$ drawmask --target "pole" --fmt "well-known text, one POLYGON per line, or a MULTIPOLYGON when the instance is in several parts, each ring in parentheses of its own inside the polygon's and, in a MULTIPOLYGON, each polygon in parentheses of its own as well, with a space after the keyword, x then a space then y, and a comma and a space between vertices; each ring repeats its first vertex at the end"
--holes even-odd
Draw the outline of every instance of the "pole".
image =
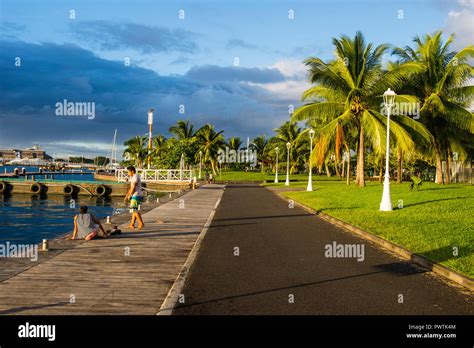
POLYGON ((152 125, 150 122, 149 127, 149 135, 148 152, 148 169, 150 169, 151 165, 151 159, 152 141, 152 125))
POLYGON ((310 137, 310 150, 309 167, 309 175, 308 180, 307 191, 313 191, 312 186, 312 137, 310 137))
POLYGON ((289 154, 290 150, 288 146, 287 148, 287 168, 286 177, 285 186, 289 186, 289 154))
POLYGON ((390 152, 389 146, 390 124, 390 119, 391 103, 387 107, 387 124, 386 147, 386 155, 385 174, 383 192, 382 200, 380 204, 380 211, 392 211, 392 206, 390 194, 389 166, 389 150, 390 152))

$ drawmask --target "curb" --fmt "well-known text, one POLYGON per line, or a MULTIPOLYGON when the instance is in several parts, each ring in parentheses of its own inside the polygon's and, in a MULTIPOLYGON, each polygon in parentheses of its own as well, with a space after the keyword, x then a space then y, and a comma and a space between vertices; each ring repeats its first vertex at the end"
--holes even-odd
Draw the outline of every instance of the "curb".
POLYGON ((172 315, 174 309, 181 293, 190 270, 195 260, 201 244, 210 226, 214 216, 217 208, 221 201, 222 195, 217 201, 214 206, 190 253, 186 261, 168 293, 159 310, 157 315, 172 315))
MULTIPOLYGON (((376 244, 390 251, 395 253, 404 259, 408 260, 422 267, 456 283, 466 288, 471 291, 474 291, 474 280, 435 262, 430 260, 425 257, 410 251, 394 243, 363 230, 324 213, 315 210, 299 202, 294 201, 295 204, 314 215, 318 216, 334 225, 342 228, 376 244)), ((281 193, 273 190, 268 190, 276 193, 278 197, 286 200, 289 198, 281 196, 281 193)))

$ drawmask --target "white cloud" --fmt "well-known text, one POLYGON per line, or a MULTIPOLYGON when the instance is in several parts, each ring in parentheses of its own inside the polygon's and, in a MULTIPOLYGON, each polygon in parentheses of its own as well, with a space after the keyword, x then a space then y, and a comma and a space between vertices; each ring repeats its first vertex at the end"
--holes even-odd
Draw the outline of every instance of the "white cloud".
POLYGON ((307 79, 307 68, 301 61, 295 60, 281 60, 270 66, 269 68, 276 68, 286 77, 285 81, 273 83, 261 84, 256 84, 274 95, 280 99, 292 101, 292 102, 296 103, 300 101, 302 93, 311 86, 307 79))
POLYGON ((455 33, 454 47, 458 49, 474 44, 474 0, 458 0, 457 7, 459 7, 455 10, 451 10, 448 14, 445 25, 445 30, 447 34, 455 33))

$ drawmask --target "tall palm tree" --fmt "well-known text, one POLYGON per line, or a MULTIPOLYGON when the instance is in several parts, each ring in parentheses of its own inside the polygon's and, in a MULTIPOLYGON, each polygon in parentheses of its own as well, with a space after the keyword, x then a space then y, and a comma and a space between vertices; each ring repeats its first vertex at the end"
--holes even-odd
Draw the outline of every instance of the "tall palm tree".
POLYGON ((196 136, 199 148, 202 153, 202 158, 204 163, 210 163, 212 171, 214 175, 217 175, 217 157, 219 149, 224 145, 224 138, 221 131, 217 132, 212 124, 207 124, 202 127, 196 132, 196 136))
POLYGON ((260 164, 261 168, 261 172, 264 172, 265 165, 268 159, 268 148, 267 150, 268 141, 265 137, 265 136, 262 135, 255 138, 250 145, 250 146, 255 152, 256 150, 257 160, 260 164))
POLYGON ((124 157, 129 159, 136 167, 141 168, 144 162, 147 157, 147 137, 143 136, 137 136, 124 142, 125 148, 123 155, 124 157))
MULTIPOLYGON (((333 37, 333 43, 335 47, 335 59, 325 62, 318 58, 309 58, 305 62, 309 69, 309 80, 316 85, 303 93, 302 100, 307 103, 296 110, 292 117, 292 121, 312 120, 321 125, 316 143, 326 148, 337 135, 338 128, 347 133, 351 130, 355 130, 357 135, 357 158, 356 183, 360 186, 365 186, 364 171, 365 152, 367 146, 371 146, 375 151, 384 151, 386 118, 380 111, 381 96, 387 88, 397 89, 402 86, 403 79, 419 69, 418 65, 411 63, 406 63, 388 71, 383 70, 381 64, 382 55, 388 50, 389 46, 385 43, 374 48, 372 43, 367 44, 361 32, 357 32, 353 39, 344 35, 338 39, 333 37)), ((404 127, 397 126, 395 118, 391 124, 391 135, 398 139, 410 139, 404 127)), ((417 98, 407 95, 397 95, 397 101, 404 101, 415 102, 417 98)), ((412 119, 406 116, 399 116, 408 118, 403 122, 411 124, 411 128, 419 128, 412 119)), ((323 147, 322 152, 326 153, 323 147)))
MULTIPOLYGON (((282 155, 286 152, 286 144, 290 142, 289 161, 290 173, 296 173, 299 169, 304 167, 305 161, 309 152, 309 149, 307 132, 304 131, 294 123, 290 122, 286 122, 275 130, 276 134, 275 141, 276 145, 283 150, 282 155)), ((282 157, 286 162, 287 155, 282 157)))
POLYGON ((153 148, 151 154, 150 152, 151 161, 155 162, 161 159, 165 148, 166 142, 166 138, 162 135, 158 135, 154 137, 153 138, 152 142, 153 144, 153 148))
MULTIPOLYGON (((431 35, 427 34, 421 38, 417 35, 414 39, 414 47, 395 48, 392 53, 398 57, 401 63, 409 62, 418 64, 421 68, 418 72, 407 81, 404 90, 418 97, 422 104, 420 112, 421 121, 433 135, 433 145, 436 168, 436 183, 443 184, 442 159, 448 159, 447 164, 449 164, 453 148, 461 149, 472 148, 472 134, 474 130, 474 119, 472 113, 465 109, 472 103, 474 92, 474 86, 468 84, 473 76, 473 67, 469 63, 469 59, 474 58, 474 45, 468 46, 457 52, 450 49, 453 39, 451 34, 444 43, 441 30, 431 35), (471 140, 467 142, 461 140, 460 134, 471 134, 471 140)), ((449 170, 447 170, 446 180, 449 184, 449 170)))
POLYGON ((227 146, 228 146, 230 150, 238 151, 240 148, 243 142, 239 137, 230 137, 227 142, 227 146))
POLYGON ((194 126, 188 121, 178 120, 180 121, 177 121, 176 125, 169 128, 169 132, 175 135, 176 135, 178 140, 189 140, 193 138, 195 134, 193 133, 194 126))

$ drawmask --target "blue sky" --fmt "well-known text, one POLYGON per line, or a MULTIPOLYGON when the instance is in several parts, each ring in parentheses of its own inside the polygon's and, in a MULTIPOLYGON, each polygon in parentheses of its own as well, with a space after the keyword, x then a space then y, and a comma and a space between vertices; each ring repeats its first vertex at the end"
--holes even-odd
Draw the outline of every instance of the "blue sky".
POLYGON ((253 137, 260 134, 271 135, 274 128, 289 118, 288 105, 298 105, 301 92, 308 87, 303 60, 311 55, 330 60, 332 56, 331 38, 343 34, 352 35, 360 29, 369 41, 378 44, 386 42, 399 46, 410 44, 413 36, 442 29, 448 33, 456 32, 458 47, 473 43, 474 2, 469 0, 355 1, 346 0, 326 1, 213 1, 202 0, 182 1, 137 1, 129 2, 109 0, 42 1, 0 0, 0 85, 2 97, 0 103, 0 147, 23 147, 38 143, 54 155, 81 154, 88 156, 107 153, 114 129, 118 129, 119 143, 132 136, 147 133, 146 112, 150 107, 156 108, 156 131, 167 135, 168 127, 180 119, 188 119, 198 127, 208 122, 225 131, 226 136, 253 137), (96 118, 56 116, 55 103, 64 99, 74 102, 95 102, 96 118), (179 105, 185 105, 185 114, 179 114, 179 105), (19 56, 22 65, 14 66, 19 56), (291 10, 295 18, 288 18, 291 10), (128 58, 131 65, 123 64, 128 58))

